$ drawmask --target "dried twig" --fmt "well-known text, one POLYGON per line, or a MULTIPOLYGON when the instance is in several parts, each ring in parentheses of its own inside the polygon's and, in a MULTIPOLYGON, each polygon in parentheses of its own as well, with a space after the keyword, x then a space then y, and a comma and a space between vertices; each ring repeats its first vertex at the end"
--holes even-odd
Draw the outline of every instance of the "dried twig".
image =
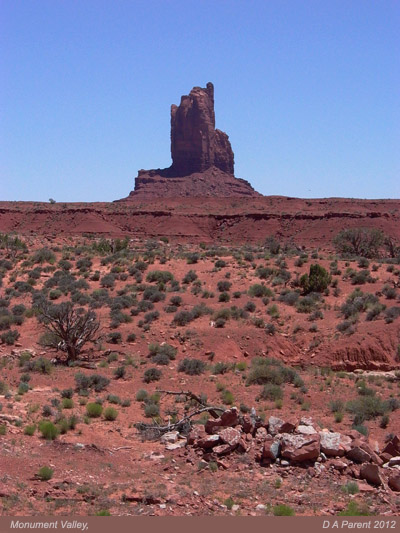
POLYGON ((188 433, 191 428, 191 419, 195 416, 204 412, 208 412, 217 411, 224 412, 225 410, 221 408, 213 406, 209 406, 196 410, 189 414, 185 416, 174 424, 162 425, 157 424, 151 425, 143 423, 138 423, 134 425, 141 433, 146 434, 148 438, 153 439, 157 439, 163 434, 167 432, 177 430, 183 433, 188 433))
POLYGON ((207 404, 202 398, 190 391, 179 391, 181 392, 173 391, 161 390, 157 390, 157 392, 166 394, 179 396, 183 395, 198 402, 201 405, 208 408, 208 412, 214 417, 212 418, 218 418, 219 416, 216 412, 217 410, 222 411, 224 411, 222 409, 218 408, 213 408, 207 405, 207 404))

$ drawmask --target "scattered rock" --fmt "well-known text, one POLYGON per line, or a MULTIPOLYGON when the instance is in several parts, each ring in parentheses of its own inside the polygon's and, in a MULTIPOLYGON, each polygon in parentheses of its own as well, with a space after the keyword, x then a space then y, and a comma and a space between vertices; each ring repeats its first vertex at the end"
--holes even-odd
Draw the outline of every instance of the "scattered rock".
POLYGON ((268 421, 268 431, 271 435, 275 435, 279 433, 289 433, 293 432, 296 427, 296 425, 289 421, 285 421, 277 417, 271 416, 268 421))
POLYGON ((360 478, 366 480, 371 483, 375 485, 381 485, 383 484, 382 479, 379 472, 379 468, 377 465, 373 464, 364 464, 361 466, 360 473, 360 478))
POLYGON ((205 429, 206 433, 213 433, 215 428, 224 427, 231 427, 236 426, 239 422, 238 409, 235 407, 231 407, 233 408, 224 411, 220 418, 214 419, 210 419, 206 422, 205 429))
POLYGON ((316 431, 313 426, 309 425, 299 425, 296 429, 296 433, 306 435, 311 435, 316 433, 316 431))
POLYGON ((187 444, 189 445, 193 445, 198 439, 203 438, 206 436, 205 427, 204 425, 196 425, 192 427, 192 429, 187 438, 187 444))
POLYGON ((321 451, 327 456, 332 456, 336 457, 345 455, 346 452, 350 451, 351 439, 348 437, 339 433, 323 431, 319 433, 320 437, 320 441, 321 451))
POLYGON ((228 454, 229 453, 232 451, 232 446, 228 444, 223 444, 221 445, 215 446, 213 449, 213 453, 214 453, 219 456, 228 454))
POLYGON ((400 456, 396 456, 398 457, 394 457, 390 458, 388 465, 390 467, 397 466, 395 465, 400 465, 400 456))
POLYGON ((315 433, 314 434, 308 435, 283 434, 281 440, 281 455, 286 459, 288 459, 293 462, 302 462, 310 460, 314 460, 318 458, 320 451, 320 439, 319 434, 315 433))
POLYGON ((384 449, 383 448, 382 453, 387 454, 391 456, 396 456, 400 455, 400 439, 396 436, 394 436, 386 445, 384 449))
POLYGON ((179 432, 177 431, 171 431, 173 432, 169 432, 162 435, 160 441, 164 444, 177 442, 179 436, 179 432))
POLYGON ((260 441, 266 440, 264 439, 267 438, 268 434, 267 430, 263 427, 259 427, 256 431, 255 435, 255 439, 256 439, 260 441))
POLYGON ((348 451, 346 455, 349 459, 357 463, 369 463, 371 460, 371 455, 369 454, 365 451, 359 446, 355 446, 348 451))
POLYGON ((206 449, 210 449, 217 445, 221 443, 220 437, 217 433, 213 435, 206 435, 208 436, 202 438, 197 441, 197 445, 201 448, 206 449))
POLYGON ((263 459, 267 459, 275 461, 279 456, 281 444, 280 443, 280 439, 272 436, 268 435, 264 441, 264 444, 262 449, 261 456, 263 459))
POLYGON ((393 491, 400 492, 400 473, 396 473, 389 476, 388 483, 389 486, 393 491))
POLYGON ((218 433, 222 442, 229 445, 232 449, 237 446, 241 438, 241 433, 239 430, 232 428, 226 428, 224 429, 223 429, 218 433))
POLYGON ((171 442, 166 444, 166 450, 171 451, 182 448, 186 445, 187 442, 185 438, 174 443, 171 442))

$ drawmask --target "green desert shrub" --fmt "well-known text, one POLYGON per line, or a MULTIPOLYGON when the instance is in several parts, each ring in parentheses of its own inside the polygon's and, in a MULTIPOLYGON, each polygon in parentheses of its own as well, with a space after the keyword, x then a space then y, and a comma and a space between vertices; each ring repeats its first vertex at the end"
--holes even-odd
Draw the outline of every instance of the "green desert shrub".
POLYGON ((303 290, 303 294, 307 295, 308 294, 314 292, 320 293, 325 291, 328 287, 331 281, 331 276, 321 265, 317 264, 311 264, 310 267, 309 274, 304 274, 300 279, 300 285, 303 290))
POLYGON ((103 411, 103 407, 100 404, 94 402, 86 404, 86 411, 87 415, 91 418, 96 418, 100 417, 103 411))
POLYGON ((36 425, 34 424, 30 425, 25 426, 24 430, 24 434, 29 436, 33 436, 36 430, 36 425))
POLYGON ((47 466, 44 466, 40 468, 37 474, 38 479, 41 481, 46 481, 50 480, 53 476, 53 471, 54 470, 47 466))
POLYGON ((59 432, 58 428, 50 421, 44 420, 39 423, 39 430, 44 438, 47 440, 54 440, 58 436, 59 432))
POLYGON ((206 366, 204 362, 200 360, 191 358, 186 358, 180 362, 178 366, 178 371, 183 372, 189 375, 201 375, 204 371, 206 366))
POLYGON ((17 341, 21 334, 17 330, 11 330, 11 329, 1 334, 0 338, 3 343, 9 345, 13 345, 17 341))
POLYGON ((147 391, 143 389, 139 389, 136 394, 136 400, 139 401, 145 401, 148 397, 148 393, 147 391))
POLYGON ((159 369, 155 368, 149 368, 144 372, 143 381, 146 383, 155 382, 153 381, 158 381, 161 379, 162 373, 159 369))
POLYGON ((295 513, 294 509, 289 506, 285 504, 280 504, 273 507, 273 515, 276 516, 293 516, 296 514, 295 513))
POLYGON ((260 399, 274 401, 283 399, 283 391, 281 387, 279 385, 271 383, 266 383, 268 384, 265 384, 259 396, 260 399))
POLYGON ((253 297, 263 298, 264 297, 269 296, 267 297, 272 297, 273 295, 272 290, 265 286, 266 285, 258 284, 254 284, 252 285, 251 285, 248 291, 248 294, 253 297))
POLYGON ((160 409, 158 404, 152 403, 147 403, 144 408, 144 410, 145 416, 149 418, 158 417, 160 413, 160 409))
POLYGON ((116 420, 117 416, 118 416, 118 412, 115 408, 111 407, 107 407, 104 411, 103 415, 106 421, 112 421, 116 420))

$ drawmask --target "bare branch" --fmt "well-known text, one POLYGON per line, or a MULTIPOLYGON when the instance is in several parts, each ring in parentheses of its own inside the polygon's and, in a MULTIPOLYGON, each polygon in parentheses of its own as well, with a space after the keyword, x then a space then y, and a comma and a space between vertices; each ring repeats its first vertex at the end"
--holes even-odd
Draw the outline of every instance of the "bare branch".
MULTIPOLYGON (((175 396, 183 395, 198 402, 201 405, 208 408, 210 407, 207 404, 202 398, 190 391, 184 391, 178 392, 174 391, 158 390, 156 392, 162 393, 170 395, 177 395, 175 396)), ((213 418, 218 418, 219 415, 216 412, 212 407, 210 411, 210 413, 213 418)), ((218 407, 214 409, 218 410, 218 407)))

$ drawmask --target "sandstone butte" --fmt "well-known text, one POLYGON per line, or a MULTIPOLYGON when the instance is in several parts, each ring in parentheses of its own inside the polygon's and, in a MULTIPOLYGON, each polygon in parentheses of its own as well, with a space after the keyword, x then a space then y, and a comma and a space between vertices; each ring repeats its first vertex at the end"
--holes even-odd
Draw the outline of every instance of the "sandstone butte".
POLYGON ((164 169, 139 170, 135 183, 135 188, 125 200, 130 200, 135 198, 186 197, 253 197, 260 196, 247 181, 234 177, 234 154, 227 134, 215 127, 214 94, 214 86, 210 81, 205 88, 195 87, 191 90, 190 94, 182 96, 179 107, 173 104, 171 108, 171 149, 172 165, 164 169))

